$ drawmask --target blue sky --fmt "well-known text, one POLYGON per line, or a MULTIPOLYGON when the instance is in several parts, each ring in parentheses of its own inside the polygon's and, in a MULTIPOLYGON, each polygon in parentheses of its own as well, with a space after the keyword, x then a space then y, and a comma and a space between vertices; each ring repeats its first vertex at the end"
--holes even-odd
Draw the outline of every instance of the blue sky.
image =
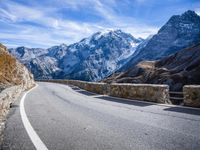
POLYGON ((25 46, 30 47, 41 47, 46 48, 54 45, 58 45, 62 43, 69 44, 77 42, 83 38, 89 36, 95 32, 105 30, 116 29, 120 29, 131 34, 136 37, 141 37, 145 38, 150 35, 156 33, 161 26, 165 24, 170 17, 175 14, 181 14, 187 10, 194 10, 200 15, 200 0, 0 0, 0 42, 9 47, 25 46))

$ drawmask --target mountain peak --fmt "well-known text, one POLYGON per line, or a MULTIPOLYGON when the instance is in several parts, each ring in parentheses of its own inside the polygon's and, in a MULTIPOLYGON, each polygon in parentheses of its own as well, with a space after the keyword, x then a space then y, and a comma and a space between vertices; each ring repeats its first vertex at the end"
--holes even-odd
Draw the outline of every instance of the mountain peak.
POLYGON ((148 40, 146 40, 147 42, 142 44, 142 46, 138 47, 137 50, 138 53, 135 53, 127 64, 120 69, 120 71, 125 71, 123 70, 128 69, 132 66, 136 65, 139 61, 144 60, 152 60, 159 59, 168 55, 169 55, 189 46, 196 44, 200 42, 200 16, 199 16, 193 11, 189 10, 187 11, 181 15, 176 15, 172 16, 164 26, 162 26, 158 33, 148 40))
POLYGON ((124 32, 120 29, 115 29, 117 30, 111 30, 110 32, 118 33, 122 33, 124 32))
POLYGON ((17 47, 17 49, 26 49, 26 47, 24 46, 21 46, 17 47))
POLYGON ((68 46, 64 43, 61 43, 60 46, 68 46))
POLYGON ((191 16, 189 17, 194 16, 198 16, 198 15, 195 11, 191 10, 189 10, 185 12, 180 16, 191 16))
POLYGON ((189 10, 185 12, 180 16, 180 18, 182 21, 186 21, 200 23, 200 17, 195 11, 189 10))
POLYGON ((96 33, 91 36, 96 38, 94 39, 98 39, 103 37, 106 38, 110 37, 114 38, 112 37, 117 37, 118 39, 118 37, 126 39, 130 41, 135 41, 133 42, 139 43, 145 40, 141 38, 136 38, 132 35, 129 33, 127 33, 123 31, 120 29, 106 29, 108 30, 104 30, 96 33))
POLYGON ((139 43, 139 42, 143 41, 142 39, 138 39, 132 36, 131 34, 124 32, 120 29, 115 29, 117 30, 111 29, 104 29, 106 30, 99 31, 86 38, 82 39, 79 43, 91 44, 90 43, 91 41, 95 41, 98 40, 103 39, 103 40, 111 38, 116 38, 114 39, 121 38, 126 39, 131 41, 132 40, 133 40, 139 43))
POLYGON ((173 15, 168 21, 160 30, 161 32, 167 25, 170 29, 173 26, 177 28, 177 29, 181 29, 185 28, 185 29, 189 27, 190 25, 191 27, 193 23, 194 24, 197 26, 200 26, 200 16, 198 15, 197 14, 195 11, 189 10, 180 15, 173 15))
MULTIPOLYGON (((113 34, 127 34, 120 29, 106 29, 106 30, 103 30, 96 33, 92 35, 109 35, 109 36, 113 34)), ((128 33, 127 33, 128 34, 128 33)))
POLYGON ((60 47, 64 48, 68 46, 64 43, 63 43, 59 45, 61 46, 60 47))

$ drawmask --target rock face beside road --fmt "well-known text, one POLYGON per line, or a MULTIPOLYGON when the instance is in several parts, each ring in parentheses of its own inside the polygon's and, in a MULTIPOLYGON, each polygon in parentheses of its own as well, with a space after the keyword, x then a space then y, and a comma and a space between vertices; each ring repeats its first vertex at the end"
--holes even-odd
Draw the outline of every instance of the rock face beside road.
POLYGON ((14 100, 15 98, 19 96, 21 92, 34 86, 34 84, 33 75, 27 70, 25 66, 20 63, 12 56, 8 53, 6 47, 1 44, 0 45, 0 144, 2 143, 3 137, 3 132, 5 124, 5 119, 8 112, 11 104, 14 100))
POLYGON ((9 86, 18 85, 22 85, 24 89, 30 88, 34 84, 33 75, 27 70, 25 66, 20 63, 12 56, 8 53, 6 47, 2 45, 0 45, 0 85, 3 86, 9 86))

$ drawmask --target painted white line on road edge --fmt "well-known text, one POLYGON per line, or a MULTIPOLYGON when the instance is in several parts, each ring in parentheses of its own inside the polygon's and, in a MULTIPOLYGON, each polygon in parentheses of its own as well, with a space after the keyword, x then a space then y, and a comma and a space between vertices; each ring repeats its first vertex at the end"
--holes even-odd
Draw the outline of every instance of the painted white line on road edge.
POLYGON ((20 105, 20 112, 23 124, 32 142, 37 150, 48 150, 48 149, 45 144, 44 144, 40 138, 37 134, 35 130, 33 128, 30 122, 29 121, 25 111, 24 103, 26 95, 31 91, 37 87, 39 85, 36 85, 36 86, 24 94, 21 100, 20 105))

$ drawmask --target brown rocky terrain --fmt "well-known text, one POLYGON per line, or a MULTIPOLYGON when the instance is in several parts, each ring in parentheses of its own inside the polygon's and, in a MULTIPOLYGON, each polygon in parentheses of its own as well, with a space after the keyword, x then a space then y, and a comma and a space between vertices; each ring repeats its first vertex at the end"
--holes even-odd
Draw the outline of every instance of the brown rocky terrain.
POLYGON ((1 44, 0 45, 0 147, 2 144, 4 135, 3 133, 5 126, 5 122, 7 114, 13 102, 23 91, 28 89, 34 86, 34 84, 33 75, 28 71, 26 67, 17 61, 14 57, 9 54, 6 48, 6 47, 1 44))
POLYGON ((25 89, 29 87, 33 84, 33 75, 27 70, 25 66, 18 62, 14 57, 9 54, 6 48, 6 47, 1 44, 0 45, 0 85, 1 89, 4 87, 16 85, 20 85, 24 86, 25 89))
POLYGON ((111 76, 103 80, 103 82, 112 83, 140 83, 161 84, 167 84, 170 86, 170 90, 175 91, 181 91, 183 86, 183 85, 192 84, 200 84, 200 44, 197 44, 197 45, 184 49, 174 54, 156 61, 144 61, 139 63, 135 66, 132 67, 128 70, 124 72, 111 75, 111 76))

